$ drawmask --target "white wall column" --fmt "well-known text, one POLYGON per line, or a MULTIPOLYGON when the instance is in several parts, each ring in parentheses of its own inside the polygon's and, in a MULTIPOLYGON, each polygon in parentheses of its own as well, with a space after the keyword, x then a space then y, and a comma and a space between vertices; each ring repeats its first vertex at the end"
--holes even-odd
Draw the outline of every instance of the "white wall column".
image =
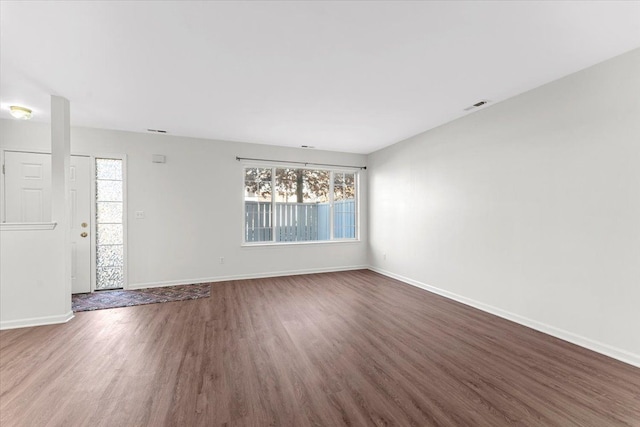
POLYGON ((62 272, 64 276, 60 279, 64 285, 59 294, 64 300, 65 311, 71 310, 71 253, 70 230, 69 182, 70 166, 70 105, 68 100, 62 97, 51 95, 51 139, 52 161, 52 221, 57 222, 57 231, 60 235, 60 261, 64 267, 62 272))

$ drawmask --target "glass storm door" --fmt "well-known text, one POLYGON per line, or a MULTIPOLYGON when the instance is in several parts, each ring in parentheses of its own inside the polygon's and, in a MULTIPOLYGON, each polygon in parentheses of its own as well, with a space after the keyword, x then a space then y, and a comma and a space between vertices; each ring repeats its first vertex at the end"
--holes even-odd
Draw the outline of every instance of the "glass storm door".
POLYGON ((124 188, 123 163, 122 159, 96 158, 96 274, 96 290, 124 288, 124 188))

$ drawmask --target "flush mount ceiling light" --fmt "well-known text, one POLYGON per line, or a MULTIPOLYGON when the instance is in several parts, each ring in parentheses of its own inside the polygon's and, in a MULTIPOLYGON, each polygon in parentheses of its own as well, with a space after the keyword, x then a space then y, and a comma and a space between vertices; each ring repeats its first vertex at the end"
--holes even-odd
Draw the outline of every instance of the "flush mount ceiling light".
POLYGON ((32 110, 24 107, 18 106, 10 106, 9 109, 10 109, 10 113, 14 118, 23 120, 27 120, 31 118, 32 116, 32 110))

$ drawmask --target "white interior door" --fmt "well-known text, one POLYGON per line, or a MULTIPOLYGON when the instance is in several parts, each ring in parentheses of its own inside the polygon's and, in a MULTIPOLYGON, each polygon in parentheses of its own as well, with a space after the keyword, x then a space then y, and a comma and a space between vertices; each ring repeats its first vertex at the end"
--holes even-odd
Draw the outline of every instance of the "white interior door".
POLYGON ((4 169, 5 177, 5 222, 14 223, 51 222, 51 158, 49 154, 45 154, 14 152, 6 152, 4 169))
MULTIPOLYGON (((5 152, 5 222, 51 222, 51 158, 50 154, 17 152, 5 152)), ((70 167, 70 207, 72 262, 72 293, 91 292, 91 163, 89 157, 71 156, 70 167)))

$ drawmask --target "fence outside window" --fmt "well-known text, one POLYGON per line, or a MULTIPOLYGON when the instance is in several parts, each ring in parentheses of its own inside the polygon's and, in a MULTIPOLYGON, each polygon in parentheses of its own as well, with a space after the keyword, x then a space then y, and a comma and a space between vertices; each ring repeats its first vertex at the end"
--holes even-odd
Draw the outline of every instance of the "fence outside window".
MULTIPOLYGON (((245 242, 256 242, 273 241, 273 233, 275 229, 275 242, 316 241, 330 240, 330 203, 311 204, 285 203, 275 203, 275 228, 272 223, 272 202, 245 202, 245 223, 244 232, 245 242)), ((355 200, 335 201, 334 220, 334 239, 356 239, 356 207, 355 200)))

